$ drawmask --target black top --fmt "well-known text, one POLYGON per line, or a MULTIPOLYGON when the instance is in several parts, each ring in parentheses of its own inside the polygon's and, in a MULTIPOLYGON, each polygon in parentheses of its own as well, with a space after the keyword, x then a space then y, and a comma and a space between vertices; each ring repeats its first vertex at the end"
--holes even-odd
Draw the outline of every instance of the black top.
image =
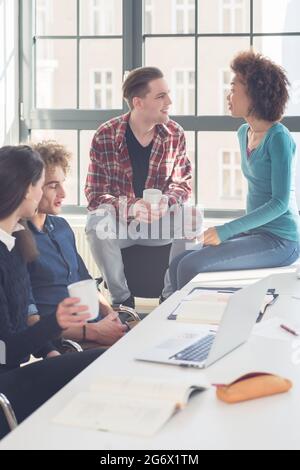
POLYGON ((143 191, 144 191, 149 170, 149 163, 152 149, 153 145, 153 140, 147 147, 143 147, 136 138, 132 131, 130 126, 128 123, 126 133, 126 140, 128 151, 130 158, 132 166, 133 174, 133 186, 135 194, 137 198, 143 198, 143 191))
POLYGON ((19 366, 22 362, 26 362, 30 354, 40 357, 44 357, 54 348, 49 341, 55 338, 61 334, 61 330, 56 319, 56 315, 51 315, 41 319, 41 321, 31 327, 27 327, 28 309, 30 294, 30 283, 26 265, 17 247, 17 245, 10 253, 4 243, 0 242, 0 364, 0 373, 19 366), (3 357, 3 348, 5 351, 5 357, 3 357))

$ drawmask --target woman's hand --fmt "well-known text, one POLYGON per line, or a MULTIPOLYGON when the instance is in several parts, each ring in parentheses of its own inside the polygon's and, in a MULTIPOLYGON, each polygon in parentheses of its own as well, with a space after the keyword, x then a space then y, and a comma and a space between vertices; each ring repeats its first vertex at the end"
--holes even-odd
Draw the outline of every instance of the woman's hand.
POLYGON ((91 314, 87 311, 89 307, 80 305, 80 299, 76 298, 68 298, 59 304, 56 314, 57 321, 62 330, 67 329, 73 327, 83 327, 86 323, 91 317, 91 314))
POLYGON ((203 241, 203 245, 206 246, 217 246, 221 244, 221 241, 218 235, 217 231, 215 227, 212 227, 207 230, 204 233, 203 237, 204 237, 203 241))

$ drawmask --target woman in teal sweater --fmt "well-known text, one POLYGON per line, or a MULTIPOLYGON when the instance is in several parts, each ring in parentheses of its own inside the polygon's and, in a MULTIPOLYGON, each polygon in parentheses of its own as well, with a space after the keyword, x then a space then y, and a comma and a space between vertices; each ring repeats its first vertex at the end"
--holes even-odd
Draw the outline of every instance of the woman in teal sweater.
POLYGON ((204 233, 203 248, 197 251, 183 253, 174 260, 170 268, 172 286, 174 291, 181 288, 199 273, 219 271, 253 269, 286 266, 292 264, 300 256, 299 239, 299 217, 295 193, 295 143, 288 129, 280 123, 289 97, 288 90, 289 82, 282 68, 261 55, 250 52, 243 52, 236 57, 231 66, 234 73, 231 91, 228 97, 229 108, 233 117, 243 117, 247 122, 239 128, 238 135, 241 150, 242 170, 248 182, 247 210, 245 216, 220 226, 210 228, 204 233))

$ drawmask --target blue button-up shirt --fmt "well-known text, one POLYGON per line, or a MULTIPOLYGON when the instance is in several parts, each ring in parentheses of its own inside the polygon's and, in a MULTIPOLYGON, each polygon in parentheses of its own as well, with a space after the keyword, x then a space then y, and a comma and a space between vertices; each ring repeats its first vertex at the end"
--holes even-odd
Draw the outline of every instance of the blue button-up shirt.
POLYGON ((39 231, 33 224, 29 223, 29 226, 35 238, 40 256, 32 263, 30 263, 28 268, 31 281, 33 298, 32 303, 35 303, 39 315, 47 315, 55 312, 59 303, 69 296, 67 286, 73 283, 92 278, 77 250, 74 233, 66 220, 60 217, 52 216, 47 216, 43 232, 39 231))

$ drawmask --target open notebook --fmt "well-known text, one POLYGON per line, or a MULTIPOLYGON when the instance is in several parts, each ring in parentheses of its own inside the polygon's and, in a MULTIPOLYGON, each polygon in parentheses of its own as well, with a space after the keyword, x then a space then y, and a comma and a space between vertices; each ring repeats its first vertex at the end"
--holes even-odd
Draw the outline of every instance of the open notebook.
POLYGON ((54 423, 73 427, 88 428, 94 430, 142 436, 152 436, 163 426, 176 411, 186 406, 190 395, 196 391, 203 391, 208 388, 208 383, 203 379, 199 379, 197 384, 190 381, 139 377, 102 377, 100 381, 92 385, 89 391, 78 395, 65 407, 59 415, 54 418, 54 423))
MULTIPOLYGON (((176 308, 168 318, 179 322, 188 323, 195 323, 215 325, 219 325, 221 321, 230 297, 236 292, 240 290, 239 288, 219 290, 217 289, 195 288, 178 304, 176 308)), ((261 312, 265 311, 267 306, 274 302, 274 297, 277 298, 279 294, 275 294, 274 289, 270 289, 266 295, 262 306, 261 307, 261 312)), ((260 313, 258 312, 258 318, 260 313)))

